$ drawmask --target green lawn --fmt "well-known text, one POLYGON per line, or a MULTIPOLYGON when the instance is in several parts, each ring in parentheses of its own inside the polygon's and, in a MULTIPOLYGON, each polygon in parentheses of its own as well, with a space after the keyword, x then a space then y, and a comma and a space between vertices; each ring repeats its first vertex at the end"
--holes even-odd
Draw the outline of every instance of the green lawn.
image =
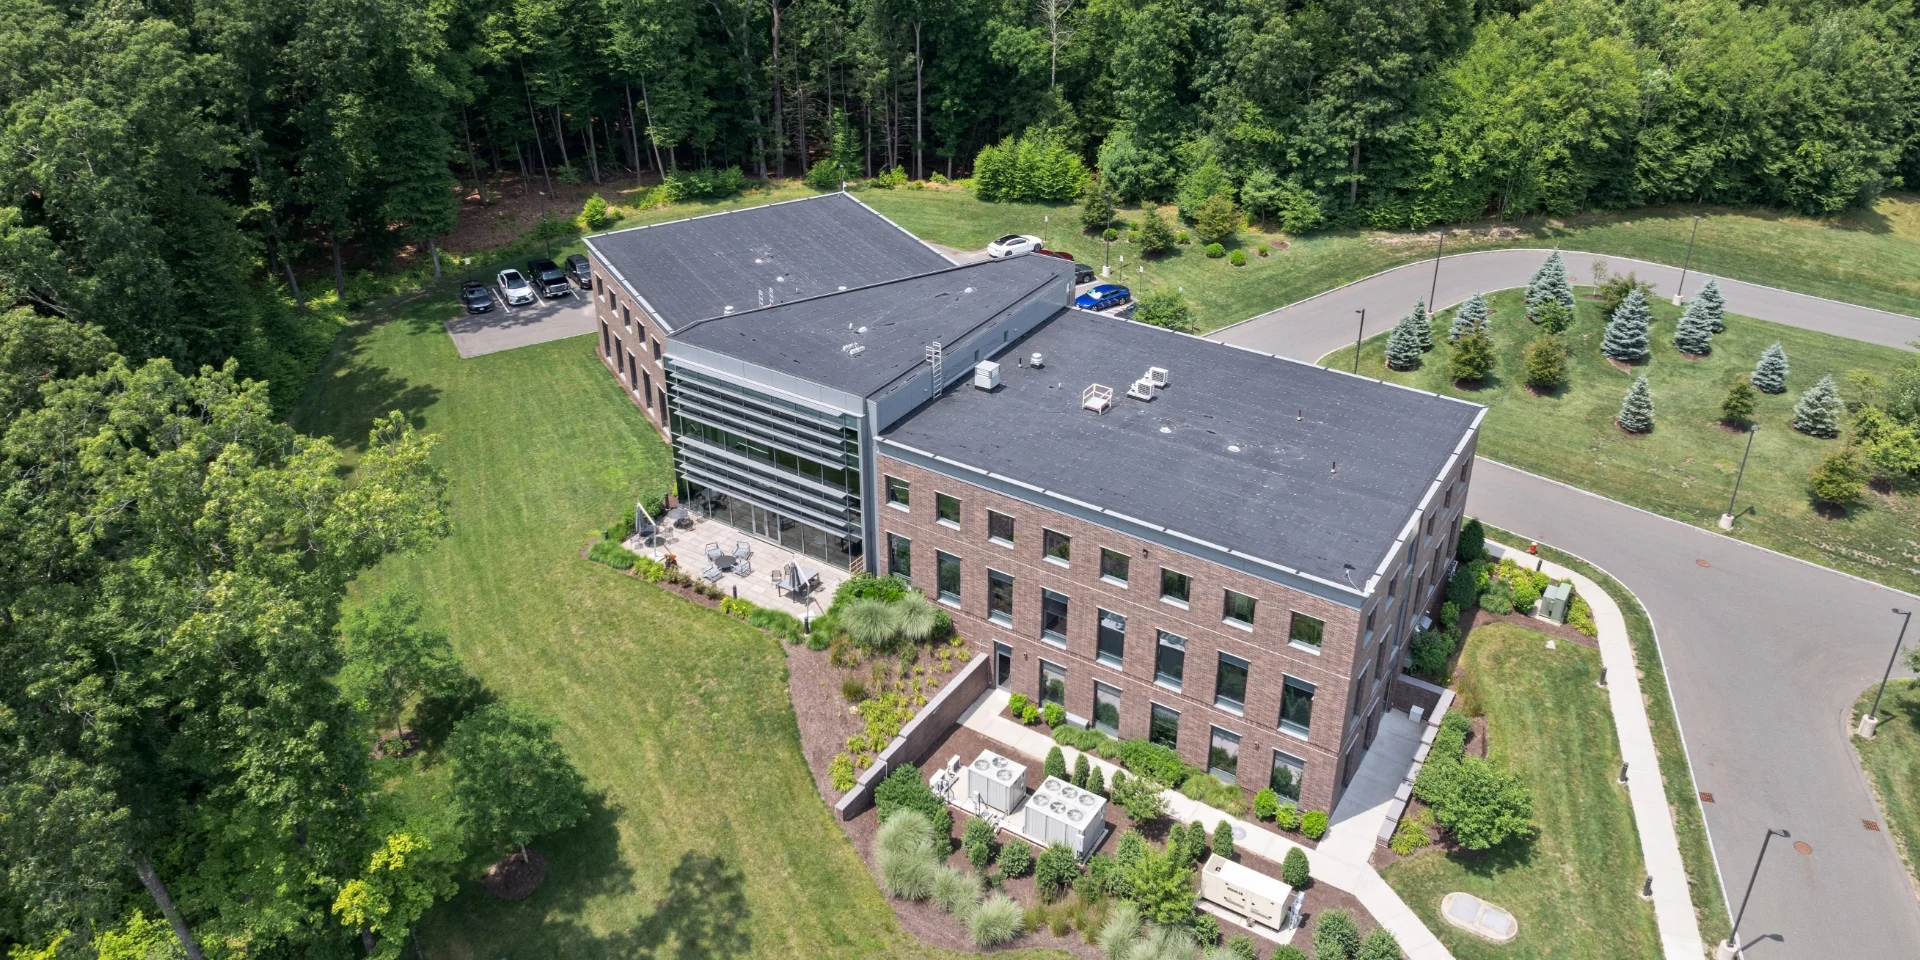
MULTIPOLYGON (((449 478, 454 535, 425 554, 390 559, 356 585, 357 596, 399 584, 417 591, 448 630, 465 664, 496 696, 536 707, 558 718, 560 739, 601 799, 587 824, 536 844, 553 864, 545 884, 526 902, 504 903, 467 884, 454 902, 431 913, 419 938, 432 960, 670 956, 679 958, 924 956, 931 953, 899 932, 891 912, 812 784, 801 757, 780 645, 754 629, 576 557, 579 546, 643 490, 666 484, 669 452, 596 361, 585 337, 461 361, 439 325, 456 307, 444 299, 417 300, 389 322, 356 328, 343 337, 305 398, 295 422, 304 431, 359 443, 376 413, 397 408, 442 439, 435 457, 449 478)), ((387 765, 394 794, 417 809, 441 806, 437 773, 409 774, 407 765, 387 765)))
POLYGON ((1383 870, 1383 877, 1459 959, 1658 957, 1660 950, 1652 907, 1637 896, 1645 875, 1627 792, 1615 782, 1621 758, 1605 692, 1595 686, 1601 668, 1598 650, 1566 643, 1547 651, 1545 634, 1498 623, 1470 633, 1456 675, 1461 708, 1486 715, 1491 760, 1520 774, 1534 794, 1534 819, 1541 833, 1531 844, 1512 844, 1476 860, 1430 848, 1383 870), (1439 914, 1440 898, 1452 891, 1468 892, 1513 912, 1521 928, 1515 941, 1493 946, 1446 923, 1439 914))
MULTIPOLYGON (((1690 894, 1703 939, 1708 942, 1724 941, 1731 923, 1674 710, 1655 633, 1650 618, 1634 594, 1609 575, 1581 559, 1544 544, 1538 544, 1539 555, 1587 576, 1606 591, 1622 612, 1634 650, 1638 676, 1661 769, 1663 788, 1674 816, 1678 845, 1688 877, 1690 894)), ((1488 525, 1488 538, 1514 546, 1530 542, 1526 538, 1488 525)))
MULTIPOLYGON (((1527 218, 1505 224, 1475 223, 1448 234, 1448 252, 1505 247, 1556 247, 1677 264, 1684 261, 1694 213, 1704 216, 1692 259, 1694 269, 1920 316, 1920 196, 1881 198, 1872 210, 1827 223, 1757 211, 1704 207, 1666 208, 1555 219, 1527 218)), ((1117 277, 1137 291, 1175 285, 1192 301, 1201 329, 1209 330, 1259 314, 1391 267, 1430 257, 1435 248, 1428 232, 1336 231, 1296 238, 1254 231, 1242 234, 1237 243, 1249 257, 1245 268, 1205 258, 1197 243, 1144 266, 1129 243, 1115 243, 1112 249, 1117 277), (1271 256, 1256 257, 1257 244, 1268 243, 1271 256)), ((1080 231, 1077 206, 982 202, 962 189, 860 190, 859 198, 925 240, 972 250, 1005 233, 1031 233, 1097 267, 1103 262, 1102 243, 1080 231)), ((1137 221, 1138 209, 1124 209, 1123 218, 1137 221)))
MULTIPOLYGON (((1536 396, 1521 383, 1521 349, 1540 331, 1525 318, 1519 290, 1489 296, 1499 366, 1480 389, 1461 390, 1449 379, 1446 336, 1451 310, 1435 322, 1435 348, 1416 371, 1394 372, 1384 368, 1384 335, 1365 342, 1359 368, 1365 374, 1490 405, 1478 449, 1480 455, 1696 525, 1712 528, 1725 511, 1747 439, 1718 425, 1719 405, 1729 384, 1748 373, 1766 346, 1780 341, 1791 359, 1787 393, 1760 396, 1755 420, 1761 425, 1742 486, 1735 537, 1910 591, 1920 589, 1920 497, 1910 492, 1889 495, 1870 493, 1845 518, 1829 519, 1817 511, 1806 490, 1808 472, 1843 441, 1811 438, 1790 428, 1792 406, 1822 376, 1860 368, 1885 376, 1912 357, 1902 351, 1729 314, 1711 356, 1696 362, 1684 359, 1669 342, 1679 310, 1664 301, 1653 302, 1652 360, 1627 374, 1611 366, 1597 349, 1605 325, 1598 302, 1580 299, 1576 324, 1569 332, 1571 384, 1555 395, 1536 396), (1627 435, 1613 421, 1635 375, 1648 375, 1656 408, 1656 427, 1647 435, 1627 435)), ((1352 362, 1351 346, 1322 359, 1329 366, 1347 370, 1352 362)))
MULTIPOLYGON (((1920 680, 1898 679, 1889 682, 1878 711, 1881 720, 1873 740, 1851 738, 1880 802, 1883 815, 1912 875, 1920 882, 1920 772, 1920 680)), ((1852 717, 1855 728, 1872 703, 1876 688, 1867 689, 1855 705, 1852 717)))

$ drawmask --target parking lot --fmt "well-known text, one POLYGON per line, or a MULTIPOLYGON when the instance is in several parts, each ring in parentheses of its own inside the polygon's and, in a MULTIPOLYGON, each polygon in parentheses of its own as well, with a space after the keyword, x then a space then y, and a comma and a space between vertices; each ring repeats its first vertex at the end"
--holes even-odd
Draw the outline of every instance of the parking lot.
POLYGON ((589 295, 576 289, 571 296, 548 300, 544 298, 533 304, 510 307, 505 305, 498 289, 490 287, 494 307, 490 312, 481 314, 463 314, 446 322, 445 326, 462 359, 594 332, 596 320, 589 295))

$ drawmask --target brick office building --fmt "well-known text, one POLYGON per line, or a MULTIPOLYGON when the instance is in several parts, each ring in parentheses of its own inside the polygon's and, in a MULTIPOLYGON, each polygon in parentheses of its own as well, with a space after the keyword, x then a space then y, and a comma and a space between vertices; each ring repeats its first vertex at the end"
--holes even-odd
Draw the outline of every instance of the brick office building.
POLYGON ((592 238, 603 359, 673 440, 681 500, 743 530, 844 567, 902 575, 953 610, 959 632, 993 664, 995 683, 1063 706, 1075 721, 1172 745, 1187 760, 1251 790, 1271 783, 1305 808, 1332 810, 1372 739, 1414 628, 1437 605, 1465 498, 1482 407, 1071 308, 1071 267, 1037 255, 957 267, 847 196, 831 196, 592 238))

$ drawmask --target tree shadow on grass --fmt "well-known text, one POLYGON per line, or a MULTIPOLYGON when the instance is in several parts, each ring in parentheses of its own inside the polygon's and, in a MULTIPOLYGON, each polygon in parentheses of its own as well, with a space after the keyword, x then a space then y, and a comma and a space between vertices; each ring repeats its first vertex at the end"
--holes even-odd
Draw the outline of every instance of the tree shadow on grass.
POLYGON ((1495 881, 1502 873, 1530 866, 1534 858, 1536 845, 1533 841, 1511 840, 1490 850, 1475 852, 1459 850, 1451 850, 1445 855, 1469 875, 1495 881))
POLYGON ((746 928, 752 913, 746 898, 744 876, 740 869, 723 857, 689 850, 680 855, 659 898, 628 929, 610 934, 599 933, 575 919, 579 914, 568 903, 544 903, 546 917, 533 944, 522 941, 521 954, 570 958, 617 958, 621 960, 728 960, 751 953, 752 939, 746 928))
POLYGON ((398 410, 416 429, 424 426, 424 412, 438 402, 441 392, 438 387, 416 384, 394 374, 391 368, 367 361, 368 339, 376 327, 365 322, 343 333, 338 348, 319 371, 294 421, 297 428, 309 434, 322 436, 364 454, 373 419, 398 410))

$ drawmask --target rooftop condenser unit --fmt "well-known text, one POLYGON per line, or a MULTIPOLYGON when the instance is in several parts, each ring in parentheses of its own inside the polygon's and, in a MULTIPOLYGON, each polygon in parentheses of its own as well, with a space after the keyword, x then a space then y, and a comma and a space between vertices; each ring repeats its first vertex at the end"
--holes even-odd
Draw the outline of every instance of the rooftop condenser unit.
POLYGON ((1076 787, 1058 778, 1048 777, 1026 805, 1022 832, 1029 838, 1044 845, 1060 843, 1069 847, 1079 859, 1087 859, 1106 832, 1104 811, 1107 801, 1098 795, 1076 787))
POLYGON ((983 751, 967 770, 967 799, 979 797, 986 805, 1003 813, 1011 813, 1027 794, 1025 767, 991 751, 983 751))
POLYGON ((973 383, 978 390, 991 391, 998 387, 1000 380, 1000 368, 998 363, 993 361, 982 361, 975 365, 973 383))

